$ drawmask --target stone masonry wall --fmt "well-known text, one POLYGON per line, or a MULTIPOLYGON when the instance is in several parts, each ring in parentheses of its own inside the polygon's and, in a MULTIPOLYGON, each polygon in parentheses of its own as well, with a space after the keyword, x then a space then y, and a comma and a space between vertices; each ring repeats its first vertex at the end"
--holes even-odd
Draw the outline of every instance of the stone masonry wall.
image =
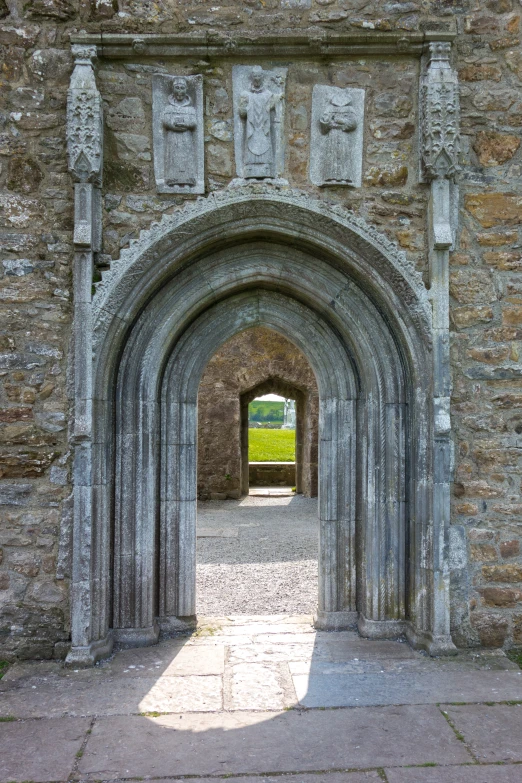
POLYGON ((318 395, 315 377, 306 359, 293 343, 275 332, 261 327, 247 330, 226 342, 209 362, 200 383, 198 402, 198 495, 201 499, 229 497, 240 497, 241 490, 240 396, 270 378, 278 378, 308 394, 307 416, 309 429, 308 442, 304 444, 305 460, 312 474, 312 482, 305 487, 305 494, 316 494, 318 413, 318 395))
MULTIPOLYGON (((0 636, 3 657, 63 655, 68 634, 68 562, 63 556, 70 533, 70 464, 66 438, 69 413, 66 370, 70 328, 73 201, 65 154, 65 97, 71 71, 70 36, 80 31, 154 33, 205 31, 227 36, 288 31, 420 30, 458 28, 453 60, 460 76, 463 143, 458 242, 451 260, 453 404, 452 411, 456 464, 452 518, 457 543, 453 557, 454 635, 460 645, 522 646, 522 498, 521 475, 522 413, 522 176, 522 60, 519 0, 389 0, 221 0, 0 0, 0 566, 0 636), (463 547, 469 552, 470 568, 464 568, 463 547)), ((426 274, 426 185, 418 184, 418 58, 403 55, 329 59, 327 54, 279 64, 287 65, 286 172, 290 184, 353 209, 398 243, 426 274), (366 118, 362 188, 355 190, 313 188, 308 179, 310 102, 313 83, 366 88, 366 118)), ((231 55, 213 59, 149 60, 97 61, 97 78, 105 103, 104 246, 97 263, 107 266, 140 230, 182 203, 184 198, 155 194, 151 158, 151 75, 155 72, 204 75, 206 191, 225 188, 234 175, 232 124, 231 55)))

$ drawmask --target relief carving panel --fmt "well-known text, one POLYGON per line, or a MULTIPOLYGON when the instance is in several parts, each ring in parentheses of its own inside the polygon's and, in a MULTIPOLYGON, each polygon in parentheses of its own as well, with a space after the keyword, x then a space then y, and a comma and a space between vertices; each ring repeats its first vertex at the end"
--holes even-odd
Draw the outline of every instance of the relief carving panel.
POLYGON ((279 178, 284 174, 284 97, 287 68, 277 68, 267 71, 258 66, 234 66, 233 73, 235 157, 237 176, 242 179, 256 179, 279 178))
POLYGON ((362 166, 364 119, 364 89, 348 88, 343 89, 326 85, 314 85, 312 97, 312 116, 310 162, 310 178, 313 184, 319 186, 341 186, 360 187, 362 179, 362 166))
POLYGON ((203 116, 203 92, 201 76, 170 76, 156 73, 153 77, 153 123, 154 167, 157 190, 161 193, 169 193, 200 194, 204 193, 204 139, 203 116))

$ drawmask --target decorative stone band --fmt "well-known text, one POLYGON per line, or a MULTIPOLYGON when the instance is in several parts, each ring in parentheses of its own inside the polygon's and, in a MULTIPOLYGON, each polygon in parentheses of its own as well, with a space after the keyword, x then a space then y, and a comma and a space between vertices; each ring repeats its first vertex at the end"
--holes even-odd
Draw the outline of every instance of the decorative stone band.
MULTIPOLYGON (((267 210, 293 210, 298 220, 298 213, 306 214, 306 223, 310 228, 315 222, 319 236, 326 221, 332 221, 343 234, 343 244, 363 243, 369 263, 380 263, 379 259, 386 259, 390 269, 380 271, 387 279, 396 278, 400 287, 410 291, 412 307, 418 309, 419 318, 424 322, 424 332, 431 334, 431 306, 421 275, 404 253, 373 226, 343 207, 313 198, 306 193, 286 187, 277 187, 265 184, 253 184, 221 191, 188 203, 142 232, 137 240, 131 240, 130 247, 123 250, 120 256, 103 275, 93 298, 93 317, 97 333, 95 341, 101 340, 107 316, 114 311, 125 292, 125 281, 134 280, 137 274, 143 274, 149 264, 153 264, 159 253, 168 253, 170 248, 178 245, 192 231, 198 233, 208 228, 208 223, 225 219, 225 213, 229 212, 237 216, 246 210, 249 217, 260 219, 267 210)), ((226 231, 224 223, 219 231, 226 231)))
POLYGON ((405 54, 418 57, 422 54, 428 41, 452 41, 456 35, 456 27, 453 20, 445 20, 443 30, 417 32, 401 30, 393 31, 362 30, 341 32, 314 29, 296 33, 250 33, 227 31, 212 31, 166 34, 132 34, 110 33, 77 35, 72 37, 73 43, 96 46, 100 56, 113 58, 151 57, 186 57, 201 58, 228 55, 255 60, 260 57, 283 58, 287 61, 318 55, 327 55, 333 57, 372 54, 390 55, 405 54))

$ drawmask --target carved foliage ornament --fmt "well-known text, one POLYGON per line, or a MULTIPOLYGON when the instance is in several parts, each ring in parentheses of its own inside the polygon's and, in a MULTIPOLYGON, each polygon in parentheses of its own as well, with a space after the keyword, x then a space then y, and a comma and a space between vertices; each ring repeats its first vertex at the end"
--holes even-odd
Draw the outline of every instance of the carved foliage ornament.
POLYGON ((459 136, 459 99, 457 74, 449 65, 450 43, 436 42, 430 44, 430 63, 422 82, 421 91, 423 114, 422 137, 422 156, 424 173, 427 179, 440 178, 451 178, 458 172, 459 136))
POLYGON ((75 60, 75 67, 72 75, 68 92, 67 113, 67 139, 69 167, 72 174, 78 181, 99 183, 101 177, 103 150, 103 125, 101 96, 97 88, 91 59, 96 56, 96 46, 73 45, 72 50, 75 60))

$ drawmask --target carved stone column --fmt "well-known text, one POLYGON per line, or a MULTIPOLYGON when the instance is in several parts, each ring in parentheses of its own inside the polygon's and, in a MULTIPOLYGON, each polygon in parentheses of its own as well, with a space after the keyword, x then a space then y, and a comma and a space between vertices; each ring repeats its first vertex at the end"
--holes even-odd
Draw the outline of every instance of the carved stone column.
POLYGON ((102 654, 107 654, 108 640, 93 641, 91 610, 93 537, 92 518, 93 489, 92 440, 92 306, 93 254, 100 250, 101 226, 101 203, 100 192, 103 152, 103 127, 101 95, 97 89, 92 61, 96 54, 96 46, 74 45, 71 50, 76 61, 68 92, 67 115, 67 137, 69 170, 74 180, 75 196, 73 284, 74 312, 73 331, 74 416, 70 436, 74 459, 73 477, 74 491, 73 556, 71 601, 72 605, 72 648, 67 660, 73 665, 92 664, 102 654))
POLYGON ((450 634, 448 542, 450 518, 450 487, 452 468, 452 451, 450 409, 451 383, 449 349, 449 251, 453 243, 454 229, 452 222, 457 196, 455 177, 458 171, 459 135, 459 109, 458 78, 449 61, 451 45, 445 42, 431 42, 429 46, 427 65, 421 83, 422 139, 421 161, 423 178, 430 183, 429 234, 430 292, 433 316, 433 385, 434 423, 433 480, 433 599, 431 625, 433 638, 430 647, 435 654, 455 652, 450 634))

